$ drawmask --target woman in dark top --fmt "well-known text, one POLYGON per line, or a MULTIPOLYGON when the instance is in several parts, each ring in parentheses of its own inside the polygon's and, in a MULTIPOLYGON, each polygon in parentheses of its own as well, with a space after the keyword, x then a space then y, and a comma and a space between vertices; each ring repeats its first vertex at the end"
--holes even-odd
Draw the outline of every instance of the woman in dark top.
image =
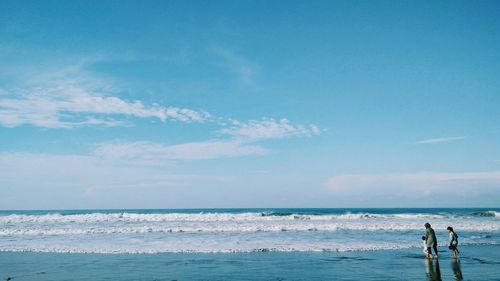
POLYGON ((425 223, 426 233, 425 235, 427 248, 428 252, 428 258, 432 258, 432 257, 431 246, 434 251, 436 258, 438 258, 437 239, 434 231, 429 223, 425 223))

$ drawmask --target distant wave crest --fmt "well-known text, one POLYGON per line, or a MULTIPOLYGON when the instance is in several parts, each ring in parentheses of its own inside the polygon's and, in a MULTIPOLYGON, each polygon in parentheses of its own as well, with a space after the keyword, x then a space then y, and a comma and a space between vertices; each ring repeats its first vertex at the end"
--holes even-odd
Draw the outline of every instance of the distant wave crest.
POLYGON ((13 214, 0 217, 0 236, 39 235, 96 234, 125 233, 167 233, 200 232, 273 232, 294 231, 299 232, 322 231, 332 232, 341 230, 358 231, 398 231, 421 230, 425 222, 431 222, 435 229, 445 229, 451 223, 456 229, 470 231, 500 231, 500 220, 491 214, 496 212, 484 212, 480 215, 476 213, 468 217, 452 217, 441 214, 376 214, 368 213, 320 214, 266 213, 248 213, 198 213, 194 214, 184 213, 143 214, 135 213, 97 213, 64 215, 60 214, 30 215, 23 215, 13 214))
MULTIPOLYGON (((157 222, 180 221, 186 222, 195 221, 203 222, 246 221, 279 221, 302 220, 315 220, 319 221, 332 220, 351 220, 374 219, 418 219, 423 218, 434 219, 447 217, 445 215, 439 214, 385 214, 363 213, 327 214, 305 214, 283 213, 200 213, 193 214, 191 213, 164 213, 152 214, 130 213, 125 212, 123 213, 105 213, 71 214, 67 215, 61 214, 27 215, 15 214, 0 216, 0 224, 19 223, 49 223, 54 222, 67 223, 100 222, 157 222)), ((487 211, 483 216, 494 216, 494 211, 492 215, 486 215, 487 211)))
POLYGON ((485 217, 500 217, 500 213, 499 212, 491 211, 478 211, 480 212, 475 212, 471 213, 472 216, 485 217))

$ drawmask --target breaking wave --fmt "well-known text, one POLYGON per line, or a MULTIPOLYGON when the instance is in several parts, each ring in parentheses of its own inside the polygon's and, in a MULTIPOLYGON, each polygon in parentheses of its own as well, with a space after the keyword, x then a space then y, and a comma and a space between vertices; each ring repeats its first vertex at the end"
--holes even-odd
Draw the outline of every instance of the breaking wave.
POLYGON ((481 217, 500 217, 500 212, 492 211, 478 211, 480 212, 475 212, 471 213, 471 215, 481 217))
POLYGON ((444 242, 448 239, 446 227, 450 225, 460 234, 460 244, 500 244, 500 221, 497 211, 467 211, 423 213, 405 212, 382 213, 364 212, 323 213, 312 211, 300 212, 267 211, 245 212, 158 212, 143 213, 130 211, 116 212, 106 212, 102 211, 83 213, 0 213, 0 251, 60 252, 73 253, 146 253, 181 252, 213 252, 322 251, 364 251, 421 247, 420 237, 424 231, 423 223, 430 222, 438 235, 438 241, 444 242))
MULTIPOLYGON (((270 213, 196 213, 198 214, 184 213, 150 214, 132 213, 102 213, 74 214, 66 215, 57 214, 33 215, 23 215, 15 214, 0 216, 0 224, 29 223, 81 223, 104 222, 172 222, 176 221, 193 222, 215 222, 238 221, 244 222, 271 221, 315 220, 315 221, 338 220, 355 220, 378 219, 419 219, 423 218, 432 219, 444 218, 446 215, 436 214, 384 214, 362 213, 328 214, 330 215, 316 214, 270 213)), ((485 217, 495 217, 495 211, 492 215, 482 215, 485 217)))

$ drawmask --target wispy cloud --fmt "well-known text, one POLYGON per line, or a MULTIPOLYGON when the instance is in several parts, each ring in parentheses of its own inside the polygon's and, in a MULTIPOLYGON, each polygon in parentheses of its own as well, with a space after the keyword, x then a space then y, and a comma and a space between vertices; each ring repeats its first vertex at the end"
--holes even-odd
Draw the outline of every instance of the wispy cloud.
POLYGON ((161 208, 167 206, 176 206, 176 201, 183 195, 175 195, 171 190, 177 188, 191 188, 198 186, 217 185, 235 180, 234 176, 222 174, 186 173, 176 173, 162 167, 139 165, 123 165, 122 159, 112 159, 99 157, 92 155, 84 155, 70 154, 62 155, 27 153, 0 153, 0 205, 2 209, 20 208, 33 209, 60 208, 121 208, 125 207, 146 208, 161 208))
POLYGON ((212 46, 211 51, 223 60, 222 66, 228 69, 236 75, 237 75, 242 82, 246 84, 253 84, 254 80, 255 69, 255 65, 246 58, 237 53, 233 50, 229 48, 220 46, 212 46))
POLYGON ((226 127, 217 132, 230 137, 226 139, 217 139, 197 142, 193 142, 170 145, 145 141, 130 142, 124 141, 116 141, 98 144, 92 154, 99 157, 120 159, 140 163, 145 163, 156 164, 171 161, 216 159, 217 158, 246 156, 251 155, 264 155, 269 153, 268 149, 254 143, 261 141, 271 139, 280 139, 290 137, 308 137, 320 134, 321 130, 315 125, 306 126, 293 124, 288 119, 282 119, 278 121, 271 119, 265 119, 258 121, 252 120, 245 123, 231 119, 228 123, 221 124, 226 127))
POLYGON ((348 190, 358 188, 372 188, 396 185, 402 187, 427 187, 438 186, 458 181, 480 181, 500 183, 500 171, 494 171, 492 172, 475 172, 453 173, 422 172, 414 173, 387 174, 383 175, 370 174, 360 175, 345 175, 332 177, 328 181, 328 187, 334 190, 348 190))
POLYGON ((112 142, 99 144, 93 152, 93 155, 100 157, 111 159, 119 159, 131 161, 137 161, 141 163, 159 163, 174 160, 198 160, 211 159, 225 157, 231 157, 251 155, 262 155, 267 153, 267 150, 259 146, 246 144, 233 140, 211 140, 209 141, 195 142, 172 145, 167 145, 150 142, 112 142))
POLYGON ((4 94, 0 97, 0 125, 7 127, 14 127, 26 124, 46 128, 69 128, 90 125, 101 125, 112 126, 123 125, 125 122, 114 120, 119 116, 127 116, 139 118, 156 118, 162 121, 169 119, 177 120, 183 122, 202 122, 210 118, 210 113, 171 106, 166 107, 156 104, 146 105, 141 101, 128 101, 113 95, 112 86, 83 72, 79 66, 49 74, 45 74, 40 77, 35 77, 25 83, 24 87, 20 87, 3 90, 4 94))
POLYGON ((300 124, 292 124, 289 120, 285 119, 276 120, 271 118, 266 118, 261 120, 251 120, 247 122, 242 122, 235 120, 231 120, 229 126, 218 131, 219 133, 232 136, 233 137, 240 140, 251 141, 256 141, 270 139, 280 139, 290 137, 308 137, 320 134, 321 130, 318 126, 314 125, 305 126, 300 124))
POLYGON ((170 145, 146 141, 126 142, 128 141, 115 141, 98 144, 95 148, 92 153, 95 156, 111 159, 120 159, 140 163, 145 163, 156 164, 171 161, 215 159, 217 158, 247 156, 250 155, 264 155, 270 153, 267 149, 254 143, 265 140, 272 139, 280 139, 290 137, 310 137, 321 133, 321 129, 314 125, 307 126, 292 124, 288 119, 282 119, 278 121, 271 119, 265 119, 258 121, 252 120, 245 123, 234 120, 229 121, 230 124, 222 124, 225 128, 219 130, 218 133, 230 136, 226 139, 218 139, 196 142, 192 142, 170 145))
MULTIPOLYGON (((9 183, 16 187, 16 182, 31 182, 33 179, 40 180, 40 184, 53 186, 82 187, 93 187, 98 186, 102 187, 113 186, 119 184, 129 184, 133 182, 140 186, 144 183, 157 182, 168 183, 168 185, 161 184, 160 186, 170 186, 178 182, 176 178, 165 173, 155 175, 155 170, 139 167, 127 167, 115 161, 105 161, 101 158, 90 155, 66 154, 61 155, 49 154, 27 153, 0 153, 0 174, 4 183, 9 183), (26 177, 20 178, 17 174, 22 170, 26 177)), ((33 186, 36 186, 33 181, 33 186)))
POLYGON ((278 120, 266 118, 244 122, 233 119, 217 118, 205 111, 171 106, 163 106, 155 103, 148 105, 139 100, 130 101, 118 96, 122 91, 110 79, 87 72, 88 66, 104 59, 99 55, 56 70, 46 71, 40 74, 14 71, 14 75, 21 77, 7 89, 0 89, 0 126, 9 127, 21 126, 25 124, 43 128, 73 128, 87 126, 119 126, 128 125, 131 118, 154 118, 162 121, 173 120, 189 123, 193 122, 216 121, 211 123, 219 126, 217 139, 168 145, 146 141, 115 141, 98 144, 92 152, 90 156, 111 159, 117 159, 141 163, 160 163, 176 160, 197 160, 250 155, 264 155, 270 151, 255 143, 263 140, 296 137, 308 137, 320 134, 319 126, 295 124, 287 119, 278 120))
POLYGON ((454 136, 452 137, 443 137, 433 138, 422 140, 412 142, 409 144, 416 144, 418 145, 427 144, 437 143, 450 142, 465 139, 465 136, 454 136))
POLYGON ((326 181, 326 187, 329 192, 333 204, 344 206, 345 202, 350 202, 350 206, 371 207, 460 207, 495 206, 500 198, 500 171, 484 171, 482 172, 456 172, 452 173, 438 172, 424 172, 381 174, 357 174, 333 176, 326 181))
POLYGON ((340 193, 353 193, 358 195, 377 193, 382 194, 392 190, 396 190, 398 194, 404 194, 405 192, 430 194, 443 189, 454 189, 454 192, 460 192, 462 189, 472 185, 481 184, 492 184, 500 188, 500 171, 493 171, 489 172, 468 172, 454 173, 432 172, 401 173, 391 174, 362 174, 334 176, 327 181, 327 185, 330 190, 340 193))

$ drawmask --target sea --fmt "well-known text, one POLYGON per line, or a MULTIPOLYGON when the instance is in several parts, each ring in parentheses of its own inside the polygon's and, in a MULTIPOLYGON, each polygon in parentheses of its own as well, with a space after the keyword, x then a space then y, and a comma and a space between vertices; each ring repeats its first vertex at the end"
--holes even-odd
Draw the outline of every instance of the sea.
POLYGON ((295 252, 354 252, 419 248, 423 248, 421 237, 425 233, 424 223, 430 223, 436 232, 439 245, 444 246, 448 243, 447 227, 452 226, 458 235, 460 245, 500 245, 500 209, 348 209, 308 208, 292 209, 260 208, 256 209, 202 209, 68 210, 0 211, 0 252, 107 254, 203 253, 295 252))

